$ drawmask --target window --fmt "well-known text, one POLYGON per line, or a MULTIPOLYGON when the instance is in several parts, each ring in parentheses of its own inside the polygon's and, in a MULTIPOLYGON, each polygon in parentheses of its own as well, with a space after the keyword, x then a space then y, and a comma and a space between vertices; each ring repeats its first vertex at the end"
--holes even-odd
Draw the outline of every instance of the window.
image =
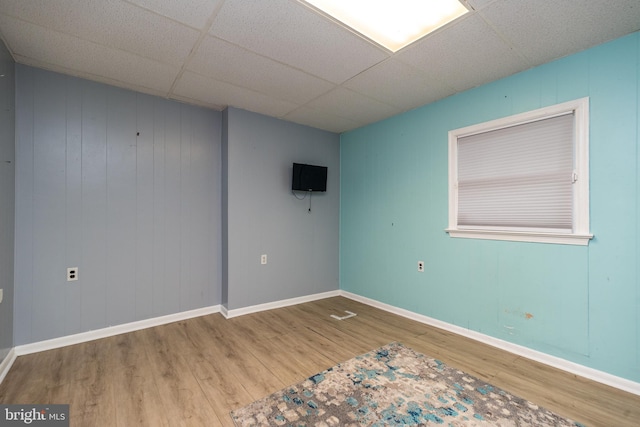
POLYGON ((592 236, 589 232, 588 122, 589 108, 588 97, 529 112, 455 130, 449 131, 449 227, 445 230, 453 237, 458 237, 583 245, 587 245, 592 236))

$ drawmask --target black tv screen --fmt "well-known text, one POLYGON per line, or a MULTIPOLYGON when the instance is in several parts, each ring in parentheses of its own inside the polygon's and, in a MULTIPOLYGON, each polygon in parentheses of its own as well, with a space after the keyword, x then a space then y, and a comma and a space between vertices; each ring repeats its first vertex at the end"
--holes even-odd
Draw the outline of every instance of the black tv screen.
POLYGON ((327 167, 304 164, 293 163, 292 186, 292 191, 302 191, 325 192, 326 190, 327 174, 327 167))

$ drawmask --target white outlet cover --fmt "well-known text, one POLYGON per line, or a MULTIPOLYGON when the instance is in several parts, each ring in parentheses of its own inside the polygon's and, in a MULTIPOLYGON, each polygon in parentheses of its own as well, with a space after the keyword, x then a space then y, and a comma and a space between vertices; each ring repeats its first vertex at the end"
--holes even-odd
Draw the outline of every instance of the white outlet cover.
POLYGON ((67 281, 77 281, 78 279, 78 268, 76 267, 70 267, 72 268, 67 268, 67 281))
POLYGON ((262 255, 261 256, 261 264, 263 265, 267 264, 267 256, 268 255, 264 254, 262 255))
POLYGON ((0 303, 2 303, 3 299, 3 289, 0 289, 0 303))

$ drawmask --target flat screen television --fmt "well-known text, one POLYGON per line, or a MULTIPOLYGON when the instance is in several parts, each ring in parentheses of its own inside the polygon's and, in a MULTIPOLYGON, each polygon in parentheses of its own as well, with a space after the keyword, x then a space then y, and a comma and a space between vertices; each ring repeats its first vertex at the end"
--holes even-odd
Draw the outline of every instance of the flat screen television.
POLYGON ((293 163, 292 186, 292 191, 301 191, 324 192, 326 191, 327 174, 327 167, 323 166, 318 166, 305 164, 293 163))

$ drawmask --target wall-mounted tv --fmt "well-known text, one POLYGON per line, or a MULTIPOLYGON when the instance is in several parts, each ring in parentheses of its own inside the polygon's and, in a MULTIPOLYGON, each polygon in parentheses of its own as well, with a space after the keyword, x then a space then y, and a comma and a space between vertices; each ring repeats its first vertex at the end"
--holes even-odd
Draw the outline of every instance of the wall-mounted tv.
POLYGON ((324 192, 326 191, 327 174, 327 167, 323 166, 318 166, 305 164, 293 163, 292 186, 292 191, 301 191, 324 192))

